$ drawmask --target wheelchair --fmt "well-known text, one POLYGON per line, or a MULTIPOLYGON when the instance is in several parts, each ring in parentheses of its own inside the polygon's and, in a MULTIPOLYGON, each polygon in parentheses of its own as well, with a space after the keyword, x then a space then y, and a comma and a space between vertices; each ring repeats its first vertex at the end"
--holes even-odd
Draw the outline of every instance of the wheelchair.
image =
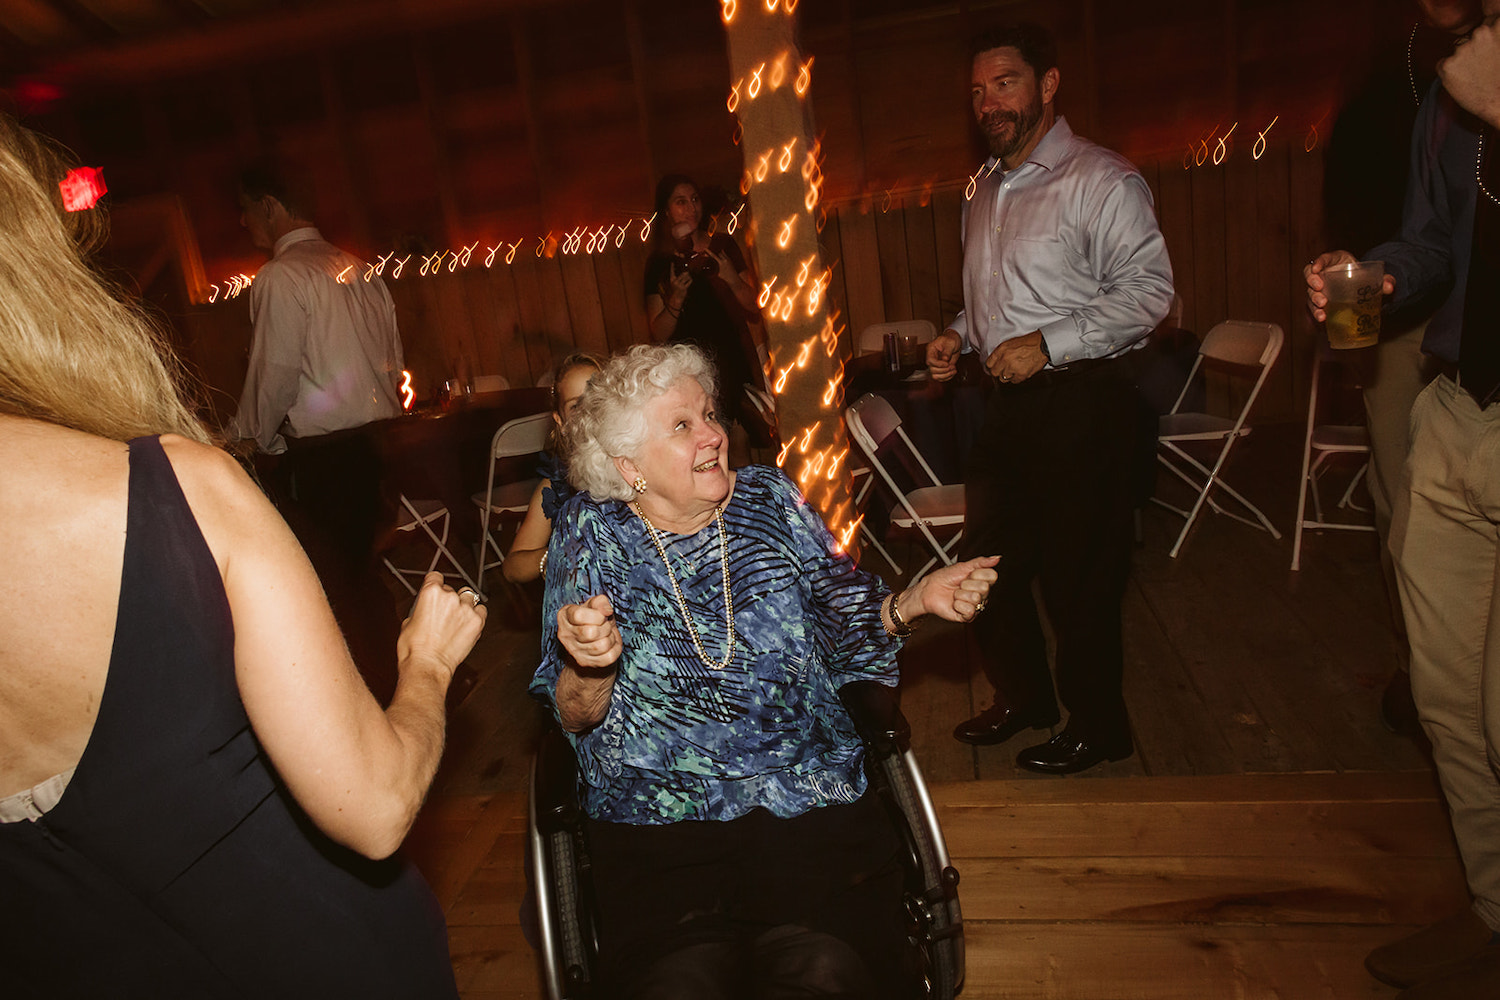
MULTIPOLYGON (((855 681, 839 691, 865 745, 867 778, 889 813, 899 838, 905 878, 903 897, 909 938, 920 954, 925 995, 936 1000, 952 1000, 962 989, 965 971, 963 924, 958 894, 959 872, 951 865, 933 805, 909 745, 910 727, 898 708, 895 690, 871 681, 855 681)), ((578 793, 576 757, 564 733, 554 727, 545 735, 534 760, 531 775, 529 817, 529 861, 534 881, 543 977, 548 1000, 602 1000, 593 988, 597 943, 589 857, 578 793)))

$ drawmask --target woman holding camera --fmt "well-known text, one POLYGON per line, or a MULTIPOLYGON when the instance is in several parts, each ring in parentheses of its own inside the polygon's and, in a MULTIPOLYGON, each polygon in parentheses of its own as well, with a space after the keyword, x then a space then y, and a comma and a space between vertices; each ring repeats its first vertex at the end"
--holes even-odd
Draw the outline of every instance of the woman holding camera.
MULTIPOLYGON (((725 424, 743 424, 739 417, 744 406, 743 384, 764 387, 764 379, 753 329, 759 329, 756 276, 733 238, 723 233, 710 234, 703 229, 704 215, 699 189, 689 177, 671 173, 660 180, 656 192, 657 242, 645 270, 645 303, 653 340, 695 344, 706 352, 720 374, 722 388, 718 411, 725 424)), ((738 438, 735 458, 746 458, 744 431, 731 428, 731 438, 738 438)))

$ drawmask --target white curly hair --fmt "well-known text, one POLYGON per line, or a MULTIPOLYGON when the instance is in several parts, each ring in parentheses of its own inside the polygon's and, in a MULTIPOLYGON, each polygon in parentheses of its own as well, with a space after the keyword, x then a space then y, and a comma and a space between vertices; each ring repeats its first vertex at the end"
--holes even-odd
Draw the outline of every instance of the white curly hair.
POLYGON ((687 344, 664 344, 660 345, 637 345, 609 359, 600 372, 592 377, 569 422, 568 477, 573 486, 597 499, 632 500, 636 494, 621 476, 613 461, 616 457, 636 457, 648 434, 644 409, 651 400, 665 394, 683 378, 696 380, 710 400, 717 397, 717 375, 711 362, 698 347, 687 344))

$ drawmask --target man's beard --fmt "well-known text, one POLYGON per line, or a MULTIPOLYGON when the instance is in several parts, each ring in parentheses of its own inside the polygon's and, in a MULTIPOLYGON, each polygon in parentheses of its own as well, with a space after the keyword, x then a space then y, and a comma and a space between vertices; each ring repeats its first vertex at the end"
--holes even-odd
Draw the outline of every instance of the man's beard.
POLYGON ((991 156, 1003 160, 1018 152, 1025 146, 1043 116, 1043 105, 1039 94, 1033 104, 1025 108, 1021 112, 993 111, 985 114, 980 122, 991 156), (1007 136, 992 131, 993 127, 1002 122, 1010 122, 1013 126, 1007 136))

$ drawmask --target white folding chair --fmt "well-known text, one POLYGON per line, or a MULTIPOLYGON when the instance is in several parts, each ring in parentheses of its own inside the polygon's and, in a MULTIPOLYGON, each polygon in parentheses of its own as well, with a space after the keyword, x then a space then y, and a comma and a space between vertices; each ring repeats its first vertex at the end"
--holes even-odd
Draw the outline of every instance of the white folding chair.
POLYGON ((762 388, 745 382, 742 387, 746 399, 773 434, 777 433, 776 407, 774 397, 762 388))
MULTIPOLYGON (((1302 463, 1291 570, 1299 571, 1302 537, 1305 529, 1327 529, 1371 532, 1377 530, 1372 522, 1326 521, 1318 488, 1318 480, 1327 470, 1326 464, 1333 456, 1345 454, 1370 455, 1370 447, 1367 428, 1363 425, 1317 424, 1320 382, 1324 365, 1322 348, 1315 349, 1302 463), (1313 506, 1313 517, 1306 517, 1306 507, 1310 494, 1313 506)), ((1364 510, 1352 501, 1353 491, 1368 473, 1369 461, 1367 457, 1354 473, 1337 505, 1339 509, 1364 510)))
POLYGON ((878 395, 867 394, 845 410, 846 425, 851 437, 859 446, 869 464, 896 499, 890 513, 890 524, 903 529, 917 529, 935 553, 915 576, 920 577, 938 561, 950 566, 956 561, 952 554, 961 539, 965 516, 964 486, 942 484, 904 430, 899 416, 889 402, 878 395), (904 454, 924 472, 929 484, 914 489, 909 493, 901 489, 880 457, 880 451, 887 448, 889 454, 904 454), (959 526, 946 545, 940 544, 930 529, 934 526, 959 526))
POLYGON ((382 557, 382 562, 408 592, 415 595, 416 589, 411 580, 420 580, 428 573, 436 570, 440 561, 446 559, 453 571, 443 570, 443 577, 451 579, 460 579, 469 587, 480 590, 447 546, 450 518, 449 509, 439 500, 411 500, 403 494, 399 496, 400 509, 395 531, 413 537, 420 530, 434 546, 432 558, 424 568, 400 566, 393 562, 390 552, 382 557))
POLYGON ((873 469, 867 465, 855 465, 851 463, 849 469, 850 485, 853 496, 854 515, 859 518, 859 531, 865 539, 891 566, 897 575, 904 574, 904 569, 893 557, 873 531, 870 530, 864 520, 864 515, 867 509, 867 501, 873 493, 875 483, 873 469))
POLYGON ((501 460, 539 453, 547 447, 548 436, 554 424, 549 411, 509 421, 498 429, 492 439, 486 490, 472 496, 481 520, 481 536, 477 573, 478 580, 482 583, 488 570, 499 566, 504 561, 505 551, 492 529, 494 519, 519 518, 525 514, 541 477, 531 476, 517 480, 497 481, 497 465, 501 460))
POLYGON ((857 337, 856 354, 884 351, 884 335, 889 332, 897 335, 915 333, 919 344, 926 344, 935 339, 937 332, 935 325, 927 320, 907 320, 873 324, 864 328, 857 337))
POLYGON ((1176 558, 1205 503, 1214 511, 1266 531, 1279 540, 1280 534, 1263 513, 1219 476, 1235 441, 1251 432, 1245 421, 1282 347, 1284 333, 1277 324, 1241 321, 1224 321, 1212 328, 1203 340, 1184 386, 1170 412, 1159 418, 1158 457, 1162 464, 1197 493, 1191 509, 1178 508, 1154 496, 1153 501, 1185 518, 1184 525, 1169 553, 1176 558), (1197 412, 1184 412, 1179 409, 1207 359, 1242 370, 1257 369, 1253 385, 1239 410, 1233 417, 1197 412), (1191 442, 1203 443, 1223 442, 1211 469, 1182 447, 1191 442), (1255 520, 1222 507, 1211 494, 1217 489, 1236 500, 1255 520))

